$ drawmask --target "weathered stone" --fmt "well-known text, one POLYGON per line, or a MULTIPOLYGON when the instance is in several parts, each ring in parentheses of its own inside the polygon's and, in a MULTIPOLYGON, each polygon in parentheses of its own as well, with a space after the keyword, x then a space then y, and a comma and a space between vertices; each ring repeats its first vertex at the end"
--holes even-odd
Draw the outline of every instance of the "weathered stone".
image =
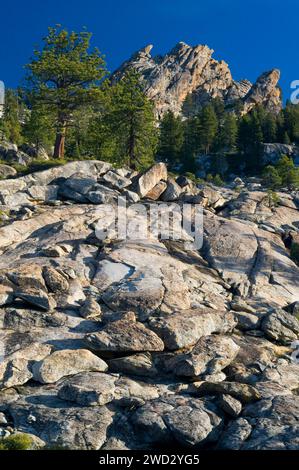
POLYGON ((3 377, 0 383, 0 388, 9 388, 18 385, 22 385, 29 381, 32 377, 32 373, 29 368, 29 364, 27 360, 22 358, 16 358, 7 362, 6 369, 3 375, 3 377))
POLYGON ((252 427, 248 421, 244 418, 240 418, 232 421, 231 420, 227 427, 220 439, 218 446, 221 449, 238 450, 242 447, 243 443, 250 435, 252 431, 252 427))
POLYGON ((253 401, 259 400, 260 396, 259 392, 252 386, 247 384, 234 382, 220 382, 218 383, 204 382, 198 385, 198 391, 200 395, 205 394, 228 394, 239 400, 243 403, 247 403, 253 401))
POLYGON ((15 293, 15 297, 21 299, 29 304, 47 311, 50 310, 56 306, 54 299, 50 298, 49 297, 46 293, 46 292, 40 289, 29 288, 25 290, 17 290, 15 293))
POLYGON ((0 164, 0 179, 3 179, 15 176, 17 173, 17 171, 12 167, 8 165, 2 164, 0 164))
POLYGON ((81 349, 82 350, 67 350, 57 351, 53 353, 40 362, 35 363, 32 368, 34 380, 43 383, 54 383, 65 376, 76 374, 80 372, 89 371, 102 372, 106 371, 108 367, 106 363, 89 351, 81 349))
POLYGON ((236 323, 233 315, 227 312, 220 312, 207 308, 205 309, 198 309, 176 312, 172 314, 150 319, 149 324, 152 329, 163 339, 166 348, 170 350, 175 350, 194 345, 202 336, 206 336, 212 333, 226 333, 232 331, 236 323))
POLYGON ((235 317, 236 317, 238 323, 237 328, 244 331, 253 330, 258 329, 260 325, 261 321, 261 319, 257 316, 253 314, 246 312, 240 312, 240 311, 235 313, 235 317))
POLYGON ((88 372, 84 373, 78 374, 70 378, 65 379, 62 384, 61 388, 59 388, 58 396, 62 399, 75 402, 83 406, 87 406, 104 405, 112 401, 114 397, 116 377, 106 374, 98 372, 88 372))
POLYGON ((58 312, 53 312, 51 313, 33 310, 25 309, 6 308, 3 319, 3 324, 4 328, 13 329, 17 331, 30 331, 31 328, 35 327, 39 328, 54 327, 61 327, 65 324, 66 320, 65 315, 58 312))
POLYGON ((265 317, 262 323, 261 328, 265 332, 266 336, 279 342, 283 344, 288 344, 295 340, 299 337, 299 322, 295 317, 279 308, 265 317))
POLYGON ((108 361, 109 369, 110 370, 115 372, 119 372, 124 374, 140 376, 155 377, 158 373, 158 372, 153 362, 152 357, 150 353, 140 353, 118 358, 112 359, 108 361))
MULTIPOLYGON (((167 181, 167 169, 165 163, 158 163, 152 166, 152 167, 139 177, 137 185, 137 193, 142 197, 148 196, 147 195, 161 180, 167 181)), ((164 189, 165 191, 165 186, 164 189)))
POLYGON ((116 189, 121 190, 127 187, 131 184, 131 180, 128 178, 124 176, 122 176, 113 171, 108 171, 102 178, 103 182, 106 183, 116 189))
POLYGON ((219 372, 230 364, 234 360, 237 355, 239 348, 231 338, 218 335, 212 335, 210 336, 205 336, 200 339, 190 353, 176 355, 167 362, 167 369, 174 372, 176 375, 181 376, 195 377, 203 374, 207 374, 211 375, 219 372))
POLYGON ((39 395, 37 390, 33 390, 32 395, 30 400, 25 398, 10 406, 10 413, 17 429, 21 429, 24 431, 32 432, 45 442, 49 448, 61 448, 75 450, 99 450, 107 440, 107 436, 108 430, 112 423, 114 413, 105 406, 93 407, 70 407, 67 402, 62 401, 54 396, 49 395, 49 391, 39 395), (29 416, 33 416, 35 420, 28 420, 29 416))
POLYGON ((100 332, 87 335, 86 340, 87 345, 93 349, 100 352, 130 352, 157 351, 161 351, 164 349, 164 345, 161 339, 152 331, 145 327, 142 323, 125 320, 120 320, 108 324, 100 332))
POLYGON ((174 179, 170 178, 168 178, 167 183, 167 187, 161 196, 161 200, 167 202, 177 201, 182 191, 181 187, 177 183, 174 179))
POLYGON ((155 201, 159 199, 162 193, 164 193, 165 190, 167 186, 167 183, 163 181, 161 181, 155 185, 146 195, 146 198, 155 201))
POLYGON ((54 293, 68 291, 69 287, 69 284, 66 278, 59 273, 58 271, 53 268, 49 266, 45 266, 43 270, 43 276, 45 280, 46 285, 49 291, 54 293))
POLYGON ((80 315, 84 318, 90 318, 97 317, 97 318, 101 317, 102 313, 101 307, 100 306, 96 300, 91 296, 86 299, 86 300, 80 308, 80 315))
POLYGON ((216 407, 208 402, 177 396, 172 397, 174 398, 155 400, 150 402, 139 408, 132 417, 133 424, 137 434, 141 437, 144 442, 152 444, 165 444, 170 442, 174 439, 184 446, 194 446, 205 440, 204 442, 215 441, 219 435, 217 431, 221 429, 222 420, 217 413, 216 407))
POLYGON ((219 401, 219 405, 225 413, 234 418, 236 418, 241 413, 242 409, 242 404, 236 399, 229 395, 225 394, 221 395, 219 401))
MULTIPOLYGON (((112 309, 116 311, 119 310, 125 311, 136 310, 139 314, 140 318, 144 320, 160 306, 164 295, 164 289, 162 281, 159 277, 151 276, 149 272, 146 270, 143 272, 136 271, 132 276, 127 277, 120 281, 118 285, 112 285, 106 290, 102 296, 103 301, 112 309)), ((119 270, 117 266, 114 267, 118 270, 113 274, 117 277, 118 271, 121 276, 125 269, 129 271, 128 267, 119 266, 119 270)))

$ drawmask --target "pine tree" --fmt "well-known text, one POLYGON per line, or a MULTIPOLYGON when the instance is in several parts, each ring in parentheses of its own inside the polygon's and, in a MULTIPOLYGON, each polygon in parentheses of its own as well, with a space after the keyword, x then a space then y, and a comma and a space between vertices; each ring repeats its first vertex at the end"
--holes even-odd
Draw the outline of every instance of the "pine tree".
POLYGON ((286 105, 285 109, 283 110, 284 118, 284 131, 288 134, 290 141, 290 142, 294 142, 299 143, 299 105, 293 105, 292 103, 288 102, 286 105))
POLYGON ((235 150, 236 145, 237 141, 238 131, 238 125, 237 120, 234 114, 230 113, 225 116, 220 130, 218 142, 218 146, 220 150, 232 151, 235 150))
POLYGON ((22 121, 24 118, 24 106, 18 92, 8 89, 6 91, 3 117, 0 120, 0 130, 3 138, 9 141, 18 145, 22 143, 22 121))
POLYGON ((51 145, 55 136, 55 130, 53 126, 53 122, 54 116, 49 115, 48 111, 44 106, 34 105, 26 119, 22 130, 22 134, 26 142, 30 143, 36 147, 38 153, 40 148, 43 147, 50 148, 51 145))
POLYGON ((179 161, 180 156, 184 140, 184 126, 182 121, 180 117, 176 117, 170 110, 164 116, 161 122, 160 127, 160 135, 158 153, 159 158, 173 166, 179 161))
POLYGON ((218 121, 217 116, 212 105, 206 105, 201 111, 199 115, 200 123, 200 140, 202 148, 205 154, 209 154, 208 153, 211 147, 214 142, 217 132, 218 128, 218 121))
POLYGON ((279 174, 279 173, 275 167, 271 165, 269 165, 264 169, 263 174, 263 184, 273 190, 280 188, 282 185, 282 179, 279 174))
POLYGON ((276 166, 276 168, 280 177, 282 181, 282 185, 291 189, 298 189, 299 185, 299 169, 295 167, 295 166, 294 162, 292 158, 285 155, 283 155, 276 166))
POLYGON ((112 134, 116 140, 117 144, 119 160, 122 164, 126 163, 130 168, 135 169, 145 167, 153 162, 158 142, 158 131, 155 118, 153 103, 149 101, 144 92, 140 77, 136 71, 132 69, 127 72, 118 83, 111 88, 111 95, 110 110, 104 118, 104 126, 107 126, 107 132, 112 134))
POLYGON ((264 142, 270 143, 277 142, 277 127, 276 116, 270 113, 268 113, 264 118, 262 124, 263 138, 264 142))
POLYGON ((195 107, 194 98, 191 92, 186 97, 183 103, 182 110, 182 115, 188 119, 194 116, 195 111, 195 107))
POLYGON ((258 113, 254 111, 249 115, 247 115, 242 118, 239 125, 238 140, 238 146, 240 151, 243 152, 247 169, 252 172, 260 170, 261 166, 261 154, 263 138, 263 134, 261 125, 258 114, 258 113))
POLYGON ((106 74, 105 63, 98 49, 89 52, 91 34, 87 32, 71 33, 63 29, 59 25, 53 28, 49 28, 49 33, 44 39, 44 45, 41 51, 36 50, 32 61, 26 66, 28 70, 28 81, 36 99, 44 106, 49 108, 50 113, 55 113, 56 127, 56 136, 54 154, 54 158, 63 158, 64 154, 66 131, 72 122, 73 113, 84 106, 94 102, 100 95, 99 83, 106 74))
POLYGON ((200 120, 198 116, 189 119, 184 122, 184 128, 185 126, 184 135, 184 141, 182 147, 181 153, 180 160, 183 166, 185 172, 195 173, 196 169, 196 158, 199 154, 201 149, 200 136, 200 120))

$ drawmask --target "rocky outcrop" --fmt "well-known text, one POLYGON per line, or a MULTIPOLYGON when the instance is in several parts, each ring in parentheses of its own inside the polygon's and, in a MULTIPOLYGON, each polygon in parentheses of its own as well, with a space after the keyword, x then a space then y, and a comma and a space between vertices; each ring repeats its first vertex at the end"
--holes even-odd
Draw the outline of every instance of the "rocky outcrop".
POLYGON ((24 144, 19 147, 15 144, 10 143, 2 140, 0 144, 0 159, 10 164, 27 165, 34 159, 45 160, 43 161, 49 160, 49 156, 43 147, 37 148, 34 146, 24 144))
POLYGON ((299 148, 293 145, 282 144, 276 143, 266 143, 262 144, 263 164, 267 165, 268 164, 275 165, 283 155, 286 155, 293 158, 296 164, 298 164, 299 152, 299 148))
POLYGON ((221 98, 230 108, 238 103, 238 109, 244 114, 250 111, 255 106, 262 103, 268 111, 278 112, 281 108, 281 92, 277 86, 281 72, 276 69, 262 74, 253 85, 247 80, 234 81, 227 63, 222 60, 217 62, 212 56, 214 51, 205 45, 190 46, 180 41, 170 52, 162 56, 151 56, 152 44, 138 51, 113 74, 112 81, 119 80, 126 70, 133 68, 140 74, 143 80, 146 94, 155 104, 158 117, 162 117, 169 110, 179 115, 184 109, 184 104, 187 97, 191 97, 193 104, 197 110, 213 98, 221 98))
POLYGON ((251 183, 238 179, 229 187, 217 188, 209 184, 198 186, 186 177, 169 178, 164 164, 157 164, 141 174, 125 169, 116 169, 101 161, 81 161, 21 177, 0 181, 1 211, 7 215, 0 223, 0 436, 8 436, 12 433, 28 433, 38 439, 39 447, 81 449, 154 449, 158 446, 174 445, 188 449, 298 449, 298 364, 296 349, 299 338, 298 300, 299 296, 299 268, 290 257, 289 242, 299 236, 298 194, 281 192, 276 205, 271 204, 268 193, 260 186, 255 190, 251 183), (193 246, 191 233, 176 216, 175 209, 188 207, 190 220, 197 208, 203 211, 203 246, 193 246), (149 221, 148 214, 159 206, 160 233, 149 221), (116 231, 115 219, 120 220, 125 214, 127 232, 116 231), (167 237, 169 218, 173 224, 173 237, 167 237))

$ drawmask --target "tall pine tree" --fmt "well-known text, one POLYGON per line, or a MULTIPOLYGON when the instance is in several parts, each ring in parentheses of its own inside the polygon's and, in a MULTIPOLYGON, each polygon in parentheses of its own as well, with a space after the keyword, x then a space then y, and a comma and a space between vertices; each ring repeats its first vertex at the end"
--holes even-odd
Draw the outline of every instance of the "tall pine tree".
POLYGON ((54 153, 54 158, 62 158, 64 155, 66 131, 72 122, 73 112, 89 104, 94 103, 100 95, 99 83, 106 74, 105 63, 98 49, 89 52, 91 34, 85 31, 77 33, 64 30, 59 25, 53 28, 49 28, 49 33, 44 39, 43 49, 35 51, 33 60, 27 65, 28 73, 28 81, 36 99, 44 106, 48 107, 50 112, 55 114, 56 135, 54 153))
POLYGON ((184 126, 182 121, 180 117, 176 117, 170 110, 163 117, 161 121, 160 128, 160 135, 158 153, 159 158, 173 166, 179 161, 180 156, 184 140, 184 126))

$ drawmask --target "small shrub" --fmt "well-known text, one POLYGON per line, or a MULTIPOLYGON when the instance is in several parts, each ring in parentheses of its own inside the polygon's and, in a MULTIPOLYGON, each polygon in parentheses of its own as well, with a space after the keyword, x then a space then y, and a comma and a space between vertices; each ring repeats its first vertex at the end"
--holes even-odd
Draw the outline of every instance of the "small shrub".
POLYGON ((217 186, 222 186, 224 185, 224 181, 222 179, 219 174, 216 174, 213 179, 213 184, 217 186))
POLYGON ((18 434, 12 435, 2 439, 0 439, 0 450, 29 450, 32 446, 33 443, 31 438, 27 435, 22 433, 18 434))
POLYGON ((221 175, 217 174, 214 177, 212 174, 208 174, 206 178, 206 181, 213 184, 217 186, 224 186, 224 182, 220 176, 221 175))
POLYGON ((267 192, 268 204, 270 208, 273 207, 277 207, 280 201, 280 199, 276 192, 273 192, 275 191, 269 189, 267 192))

